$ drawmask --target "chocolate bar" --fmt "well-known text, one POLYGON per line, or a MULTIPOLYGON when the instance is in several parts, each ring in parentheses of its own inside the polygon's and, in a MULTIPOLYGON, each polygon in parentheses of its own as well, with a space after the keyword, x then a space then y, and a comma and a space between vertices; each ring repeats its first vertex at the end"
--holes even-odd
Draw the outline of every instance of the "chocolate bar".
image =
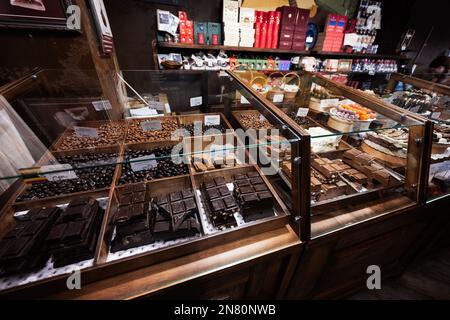
POLYGON ((202 186, 207 200, 207 206, 212 223, 219 228, 224 228, 236 225, 236 221, 234 218, 234 213, 238 211, 238 208, 231 193, 226 185, 226 180, 222 177, 215 177, 217 178, 205 180, 202 186))
POLYGON ((51 230, 46 240, 55 268, 93 258, 95 251, 97 241, 97 237, 104 211, 95 199, 88 197, 72 200, 51 230))
POLYGON ((151 207, 150 218, 153 237, 157 240, 169 240, 187 236, 191 236, 200 232, 201 228, 196 216, 198 212, 197 206, 194 197, 194 192, 190 189, 185 189, 181 191, 176 191, 166 195, 160 195, 153 199, 151 207), (184 223, 189 220, 189 223, 184 223))
POLYGON ((243 215, 245 221, 248 215, 254 213, 261 213, 267 209, 273 207, 273 200, 272 195, 266 186, 262 179, 256 171, 251 171, 246 174, 248 180, 241 179, 237 181, 234 181, 234 194, 239 206, 241 215, 243 215), (249 182, 246 184, 242 183, 244 182, 249 182))
POLYGON ((61 209, 57 207, 33 209, 14 223, 12 228, 4 237, 0 242, 0 269, 6 274, 29 271, 43 267, 50 256, 44 245, 45 239, 51 227, 61 213, 61 209))

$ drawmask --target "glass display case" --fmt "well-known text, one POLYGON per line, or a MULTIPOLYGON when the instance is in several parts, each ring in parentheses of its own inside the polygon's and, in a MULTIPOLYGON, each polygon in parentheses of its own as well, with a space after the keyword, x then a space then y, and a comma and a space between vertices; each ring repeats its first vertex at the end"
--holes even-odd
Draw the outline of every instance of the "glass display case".
MULTIPOLYGON (((423 202, 424 195, 425 176, 427 165, 429 139, 431 139, 431 124, 424 119, 404 110, 390 105, 366 93, 332 81, 320 75, 304 72, 279 74, 243 71, 234 71, 233 77, 255 95, 300 135, 303 142, 309 141, 301 159, 302 168, 306 171, 301 180, 301 191, 307 204, 303 203, 302 220, 309 220, 311 239, 384 215, 409 208, 423 202)), ((288 182, 292 176, 291 163, 281 164, 280 176, 288 182)))
POLYGON ((221 97, 208 95, 208 73, 192 71, 124 71, 109 75, 116 88, 119 104, 109 100, 102 94, 95 71, 38 70, 0 89, 2 143, 0 148, 2 157, 0 235, 0 295, 23 290, 38 290, 44 285, 47 292, 66 288, 67 274, 75 270, 82 270, 85 283, 210 248, 284 226, 289 223, 291 217, 302 226, 298 231, 301 238, 309 238, 309 227, 301 218, 305 201, 300 195, 302 191, 304 144, 309 140, 283 121, 279 112, 272 109, 226 72, 218 77, 222 87, 221 97), (290 178, 286 180, 279 174, 281 165, 290 167, 290 178))
POLYGON ((386 91, 382 93, 384 98, 389 102, 397 106, 415 113, 433 122, 433 136, 431 146, 431 150, 430 165, 428 173, 427 186, 427 201, 434 201, 450 194, 450 87, 437 83, 431 82, 420 78, 394 73, 390 78, 387 84, 386 91))

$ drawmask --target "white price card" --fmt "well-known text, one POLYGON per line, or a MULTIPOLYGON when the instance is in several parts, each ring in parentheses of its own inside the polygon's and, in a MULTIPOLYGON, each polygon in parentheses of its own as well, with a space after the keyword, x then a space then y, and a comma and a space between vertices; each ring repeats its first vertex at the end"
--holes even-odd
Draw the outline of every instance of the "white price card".
POLYGON ((410 108, 410 110, 408 111, 415 113, 417 113, 419 111, 420 107, 418 106, 417 106, 410 108))
POLYGON ((216 125, 220 125, 220 115, 206 115, 204 119, 204 123, 206 126, 210 125, 208 126, 216 125))
POLYGON ((194 97, 190 98, 190 106, 193 107, 199 106, 202 105, 202 96, 197 96, 199 97, 194 97))
POLYGON ((146 170, 150 170, 157 167, 157 162, 154 154, 150 154, 152 155, 144 156, 140 157, 131 159, 130 162, 131 168, 134 172, 146 170))
POLYGON ((41 166, 40 171, 45 178, 50 181, 59 181, 63 180, 76 179, 78 178, 75 172, 70 164, 58 164, 54 165, 51 165, 41 166))
POLYGON ((92 104, 95 110, 97 111, 112 110, 112 106, 109 100, 102 100, 98 101, 93 101, 92 104))
POLYGON ((241 94, 240 103, 243 104, 250 104, 250 102, 242 95, 241 94))
POLYGON ((259 121, 266 121, 267 120, 264 116, 264 115, 261 114, 259 117, 259 121))
POLYGON ((431 119, 439 119, 439 118, 441 114, 441 112, 433 112, 431 115, 431 119))
POLYGON ((273 97, 273 102, 275 103, 279 103, 283 102, 284 96, 284 94, 275 94, 273 97))
POLYGON ((321 99, 320 102, 320 107, 321 109, 326 108, 337 105, 339 103, 339 99, 321 99))
POLYGON ((157 101, 150 101, 148 107, 152 109, 154 109, 160 111, 164 111, 165 109, 165 103, 157 101))
POLYGON ((309 111, 309 108, 299 108, 297 112, 297 117, 306 117, 309 111))
POLYGON ((140 123, 140 125, 143 131, 158 131, 162 130, 162 124, 160 120, 150 120, 148 121, 144 121, 140 123))
POLYGON ((81 137, 85 137, 98 138, 98 130, 95 128, 88 127, 84 127, 74 126, 74 130, 76 135, 81 137))

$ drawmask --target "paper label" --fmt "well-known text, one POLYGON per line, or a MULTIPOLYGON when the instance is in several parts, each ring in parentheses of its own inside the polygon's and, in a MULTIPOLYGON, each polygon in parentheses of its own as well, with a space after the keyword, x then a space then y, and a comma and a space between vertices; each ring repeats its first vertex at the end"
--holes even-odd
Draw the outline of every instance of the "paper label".
POLYGON ((299 108, 297 112, 297 117, 306 117, 309 111, 309 108, 299 108))
POLYGON ((98 138, 98 132, 96 128, 84 127, 74 126, 74 130, 76 135, 81 137, 85 137, 98 138))
POLYGON ((438 119, 440 117, 441 113, 442 112, 433 112, 431 115, 431 119, 438 119))
POLYGON ((147 121, 144 121, 140 123, 140 125, 144 132, 145 131, 158 131, 162 130, 162 125, 160 120, 151 120, 147 121))
POLYGON ((245 97, 241 95, 240 102, 242 104, 250 104, 250 103, 245 97))
POLYGON ((160 111, 164 111, 165 109, 165 104, 161 102, 155 101, 150 101, 148 107, 152 109, 154 109, 160 111))
POLYGON ((157 161, 153 158, 155 158, 155 154, 151 154, 151 155, 134 158, 130 161, 131 168, 134 172, 146 170, 150 170, 157 167, 157 161))
POLYGON ((70 164, 58 164, 56 165, 50 165, 42 166, 40 169, 41 172, 45 172, 42 174, 47 180, 52 181, 59 181, 63 180, 76 179, 78 178, 75 172, 70 164), (52 172, 54 171, 58 171, 60 172, 52 172), (59 171, 60 170, 65 170, 63 171, 59 171))
POLYGON ((320 106, 321 108, 325 108, 335 105, 339 103, 339 99, 324 99, 320 100, 320 106))
POLYGON ((266 121, 266 118, 261 114, 259 117, 259 121, 266 121))
POLYGON ((284 96, 284 94, 275 94, 273 97, 273 102, 275 103, 279 103, 283 102, 284 96))
POLYGON ((190 98, 190 106, 193 107, 199 106, 202 105, 202 96, 198 96, 200 97, 196 97, 190 98))
POLYGON ((151 109, 147 107, 142 107, 144 108, 133 109, 129 109, 131 117, 132 116, 147 116, 158 115, 157 111, 155 109, 151 109))
POLYGON ((204 124, 207 125, 220 125, 220 115, 206 115, 204 119, 204 124))
POLYGON ((110 104, 109 100, 103 100, 99 101, 93 101, 92 104, 95 110, 98 111, 110 110, 112 109, 112 105, 110 104))

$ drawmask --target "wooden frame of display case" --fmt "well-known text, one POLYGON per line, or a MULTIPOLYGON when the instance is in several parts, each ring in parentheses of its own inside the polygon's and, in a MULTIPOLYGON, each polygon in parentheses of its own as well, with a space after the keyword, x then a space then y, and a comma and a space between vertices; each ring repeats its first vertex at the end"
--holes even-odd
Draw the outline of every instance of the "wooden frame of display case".
MULTIPOLYGON (((408 118, 419 124, 410 128, 407 158, 409 162, 407 166, 408 171, 405 177, 405 188, 416 200, 409 207, 422 204, 425 198, 425 188, 429 161, 427 156, 431 149, 430 143, 432 135, 432 123, 421 117, 395 106, 386 103, 375 97, 363 92, 332 81, 318 74, 310 73, 311 72, 303 72, 304 81, 301 81, 301 85, 299 91, 299 95, 296 100, 297 106, 308 107, 309 93, 313 81, 318 84, 327 88, 332 88, 333 92, 346 97, 356 102, 366 106, 377 112, 381 113, 399 123, 404 123, 408 118), (419 159, 414 158, 418 155, 419 159)), ((304 127, 300 126, 277 106, 261 95, 248 85, 238 76, 229 71, 231 77, 250 92, 269 109, 273 112, 295 131, 301 135, 303 140, 307 136, 312 142, 312 139, 305 131, 304 127)), ((301 166, 305 171, 301 182, 306 183, 305 176, 309 176, 309 162, 307 167, 301 166)), ((303 204, 304 212, 310 213, 311 206, 303 204)), ((385 214, 405 209, 403 206, 395 210, 390 209, 385 214)), ((304 194, 303 199, 308 198, 308 205, 310 202, 310 198, 309 194, 304 194)), ((358 202, 358 197, 353 197, 354 201, 358 202)), ((309 160, 311 151, 308 151, 308 158, 309 160)), ((309 193, 309 187, 304 189, 309 193)))

